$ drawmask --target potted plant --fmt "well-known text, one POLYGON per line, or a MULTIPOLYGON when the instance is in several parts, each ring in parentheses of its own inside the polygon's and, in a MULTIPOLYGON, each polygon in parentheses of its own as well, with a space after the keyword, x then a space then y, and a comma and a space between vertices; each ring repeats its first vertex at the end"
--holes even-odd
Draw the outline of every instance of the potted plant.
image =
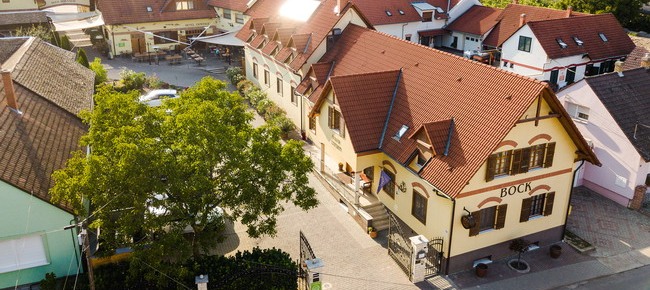
POLYGON ((338 165, 338 170, 342 172, 343 170, 343 163, 339 162, 338 165))
POLYGON ((518 238, 511 241, 509 248, 512 251, 517 252, 518 256, 516 260, 514 259, 508 261, 508 266, 512 269, 520 273, 526 273, 530 271, 530 267, 529 267, 528 263, 521 259, 522 254, 527 251, 530 243, 526 239, 518 238))
POLYGON ((368 229, 368 234, 369 234, 372 239, 373 237, 373 239, 377 237, 377 232, 375 228, 371 226, 369 226, 368 229))
POLYGON ((488 269, 488 265, 483 263, 478 263, 475 268, 475 272, 476 276, 481 277, 485 277, 487 274, 488 269))
POLYGON ((554 244, 555 245, 551 245, 550 250, 550 256, 554 259, 556 259, 560 257, 562 252, 562 248, 560 245, 554 244))

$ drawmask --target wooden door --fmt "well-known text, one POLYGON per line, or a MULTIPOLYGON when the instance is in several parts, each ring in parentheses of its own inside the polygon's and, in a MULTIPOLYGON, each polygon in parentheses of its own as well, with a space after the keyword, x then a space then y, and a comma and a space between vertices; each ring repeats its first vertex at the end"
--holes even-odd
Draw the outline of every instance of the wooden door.
POLYGON ((131 34, 131 44, 133 51, 131 52, 136 53, 146 53, 146 45, 144 37, 144 33, 137 33, 131 34))

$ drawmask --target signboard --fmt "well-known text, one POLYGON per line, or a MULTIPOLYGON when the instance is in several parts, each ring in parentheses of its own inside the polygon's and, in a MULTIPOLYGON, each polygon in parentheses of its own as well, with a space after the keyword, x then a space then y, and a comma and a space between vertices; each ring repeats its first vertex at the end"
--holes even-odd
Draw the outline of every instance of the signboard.
POLYGON ((36 0, 37 6, 38 4, 38 9, 43 9, 55 6, 62 5, 75 5, 90 6, 90 0, 36 0))

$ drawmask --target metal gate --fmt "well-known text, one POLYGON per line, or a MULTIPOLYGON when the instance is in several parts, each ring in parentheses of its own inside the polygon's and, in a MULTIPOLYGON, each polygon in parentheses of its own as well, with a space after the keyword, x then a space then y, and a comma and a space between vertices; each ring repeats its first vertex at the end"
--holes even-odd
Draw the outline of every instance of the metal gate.
POLYGON ((312 260, 316 258, 316 257, 307 239, 304 235, 302 231, 300 231, 300 258, 299 262, 298 289, 304 289, 309 290, 309 284, 307 280, 307 272, 305 268, 304 270, 303 263, 306 260, 312 260))
POLYGON ((395 216, 389 212, 389 222, 388 245, 388 251, 389 255, 393 258, 410 279, 411 279, 411 262, 412 254, 413 250, 409 240, 405 236, 402 231, 401 227, 395 216))
POLYGON ((428 277, 434 276, 439 274, 441 270, 441 266, 443 258, 443 250, 442 252, 443 244, 443 237, 439 237, 431 240, 428 244, 428 250, 427 255, 425 261, 425 278, 428 277))

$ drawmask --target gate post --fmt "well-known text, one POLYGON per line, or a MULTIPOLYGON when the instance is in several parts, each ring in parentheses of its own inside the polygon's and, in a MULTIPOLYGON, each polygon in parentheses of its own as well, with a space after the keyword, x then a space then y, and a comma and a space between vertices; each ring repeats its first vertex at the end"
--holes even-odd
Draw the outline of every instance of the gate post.
POLYGON ((409 238, 412 246, 411 263, 411 269, 410 278, 413 283, 424 281, 425 277, 426 267, 426 259, 428 250, 428 239, 422 235, 414 236, 409 238))

